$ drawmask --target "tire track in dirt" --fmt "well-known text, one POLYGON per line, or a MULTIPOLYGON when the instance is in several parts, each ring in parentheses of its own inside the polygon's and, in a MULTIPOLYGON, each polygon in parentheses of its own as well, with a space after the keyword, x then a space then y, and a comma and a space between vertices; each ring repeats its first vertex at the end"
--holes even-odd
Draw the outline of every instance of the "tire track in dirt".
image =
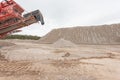
POLYGON ((3 72, 5 77, 9 72, 9 75, 17 75, 18 74, 25 73, 30 70, 31 63, 27 62, 22 62, 24 63, 18 62, 9 62, 5 61, 1 62, 0 60, 0 72, 1 72, 0 76, 3 72))

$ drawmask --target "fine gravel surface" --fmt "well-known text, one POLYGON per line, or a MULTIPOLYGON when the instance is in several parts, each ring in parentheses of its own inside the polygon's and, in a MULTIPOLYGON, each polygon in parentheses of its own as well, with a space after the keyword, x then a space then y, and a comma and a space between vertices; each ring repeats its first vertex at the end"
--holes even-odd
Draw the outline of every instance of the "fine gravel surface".
MULTIPOLYGON (((6 42, 11 42, 15 44, 17 44, 16 45, 5 47, 3 47, 0 49, 2 60, 0 60, 0 80, 120 80, 120 45, 75 45, 75 47, 62 47, 64 46, 60 47, 53 46, 53 44, 39 44, 34 41, 20 40, 9 40, 6 42)), ((68 41, 64 40, 62 40, 63 41, 67 43, 66 45, 68 45, 68 41)), ((62 41, 60 40, 61 41, 57 41, 60 42, 62 41)))
POLYGON ((12 46, 16 44, 3 40, 0 40, 0 48, 4 46, 6 46, 7 47, 8 46, 12 46))

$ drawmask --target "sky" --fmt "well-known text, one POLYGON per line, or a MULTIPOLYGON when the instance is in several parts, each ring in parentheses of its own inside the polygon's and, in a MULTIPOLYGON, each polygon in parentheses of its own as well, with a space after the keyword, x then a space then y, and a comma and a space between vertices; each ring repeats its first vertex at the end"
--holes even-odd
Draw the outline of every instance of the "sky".
POLYGON ((21 29, 24 30, 18 34, 22 34, 33 35, 39 36, 43 36, 45 35, 53 29, 66 27, 83 26, 100 25, 107 24, 120 23, 120 0, 14 0, 19 4, 25 9, 25 13, 38 9, 40 10, 44 17, 45 23, 45 24, 43 27, 40 23, 36 23, 27 27, 21 29))

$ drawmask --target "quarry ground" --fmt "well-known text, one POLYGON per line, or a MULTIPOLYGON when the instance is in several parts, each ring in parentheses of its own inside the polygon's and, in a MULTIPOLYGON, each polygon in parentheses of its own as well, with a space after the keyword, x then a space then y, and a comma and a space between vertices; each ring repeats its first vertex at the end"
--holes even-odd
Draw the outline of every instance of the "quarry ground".
POLYGON ((39 44, 39 43, 35 41, 21 40, 5 40, 8 42, 13 43, 16 45, 12 45, 12 44, 8 46, 7 45, 0 47, 0 54, 6 58, 2 60, 0 60, 0 80, 120 80, 120 45, 77 45, 73 47, 58 47, 54 45, 50 44, 39 44))

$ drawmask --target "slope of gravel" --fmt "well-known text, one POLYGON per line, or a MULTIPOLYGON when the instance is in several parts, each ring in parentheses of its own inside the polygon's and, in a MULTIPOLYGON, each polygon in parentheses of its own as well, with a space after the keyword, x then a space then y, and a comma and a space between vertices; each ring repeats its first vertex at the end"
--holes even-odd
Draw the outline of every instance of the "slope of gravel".
POLYGON ((111 24, 113 25, 108 25, 96 26, 80 27, 67 28, 55 29, 50 32, 45 36, 38 41, 38 43, 53 43, 60 39, 61 38, 65 39, 77 44, 120 44, 120 24, 111 24))
POLYGON ((75 47, 77 45, 75 44, 70 41, 62 39, 60 39, 58 40, 57 41, 53 43, 53 46, 58 48, 71 47, 75 47))

